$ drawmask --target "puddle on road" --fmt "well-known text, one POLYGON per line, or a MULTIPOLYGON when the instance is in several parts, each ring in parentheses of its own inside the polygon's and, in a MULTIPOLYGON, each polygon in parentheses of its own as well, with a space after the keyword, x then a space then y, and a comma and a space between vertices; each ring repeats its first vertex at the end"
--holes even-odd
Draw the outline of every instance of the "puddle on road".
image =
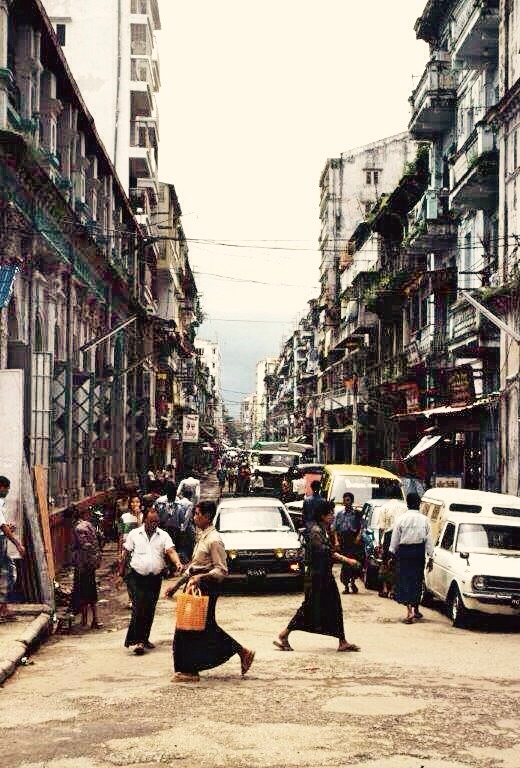
POLYGON ((386 696, 376 695, 354 696, 350 695, 331 698, 322 708, 324 711, 362 716, 381 716, 387 715, 392 716, 413 713, 425 708, 430 704, 427 700, 403 696, 386 696))

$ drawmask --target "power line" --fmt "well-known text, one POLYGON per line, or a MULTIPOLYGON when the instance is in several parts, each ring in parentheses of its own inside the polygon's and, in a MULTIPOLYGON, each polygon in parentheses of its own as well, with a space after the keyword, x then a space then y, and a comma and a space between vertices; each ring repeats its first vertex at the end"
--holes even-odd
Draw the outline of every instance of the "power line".
POLYGON ((193 274, 212 277, 218 279, 228 280, 233 282, 237 282, 270 286, 289 287, 302 288, 308 290, 313 290, 317 289, 317 286, 311 286, 298 284, 280 283, 276 283, 228 276, 211 273, 197 271, 193 270, 193 274))

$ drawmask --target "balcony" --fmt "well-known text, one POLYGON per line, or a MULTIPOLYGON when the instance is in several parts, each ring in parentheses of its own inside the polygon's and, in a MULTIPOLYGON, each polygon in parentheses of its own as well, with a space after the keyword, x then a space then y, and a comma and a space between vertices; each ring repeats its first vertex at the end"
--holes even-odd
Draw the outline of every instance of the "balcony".
POLYGON ((455 117, 456 91, 456 79, 449 63, 438 60, 431 60, 428 64, 418 85, 409 100, 411 105, 411 118, 409 124, 409 131, 414 138, 421 139, 431 138, 448 129, 454 121, 455 117))
POLYGON ((371 368, 367 373, 365 377, 366 384, 370 388, 374 388, 393 384, 403 380, 408 376, 409 370, 408 356, 405 352, 390 358, 387 358, 377 365, 371 368))
POLYGON ((453 59, 461 62, 469 67, 475 68, 490 61, 496 60, 498 56, 499 20, 499 0, 481 0, 477 3, 472 0, 466 0, 465 4, 461 9, 452 27, 452 37, 454 41, 453 54, 453 59))
POLYGON ((448 325, 449 329, 447 342, 451 352, 456 351, 458 356, 481 357, 487 355, 487 350, 495 348, 499 346, 500 333, 499 329, 483 316, 476 308, 464 301, 460 301, 452 306, 449 311, 448 325))
POLYGON ((341 348, 349 347, 352 345, 356 347, 364 340, 364 336, 377 324, 378 320, 377 315, 367 309, 364 304, 359 298, 350 302, 349 309, 334 337, 334 346, 341 348))
POLYGON ((157 166, 155 154, 155 150, 152 148, 132 147, 130 153, 130 174, 132 178, 143 179, 154 179, 157 175, 157 166))
POLYGON ((493 210, 497 207, 498 195, 498 153, 495 143, 495 137, 490 126, 479 123, 475 128, 459 151, 451 158, 452 166, 450 170, 450 207, 455 211, 460 211, 468 208, 480 210, 493 210))
POLYGON ((457 235, 457 226, 453 218, 449 215, 448 206, 448 195, 436 189, 428 189, 417 204, 408 215, 409 224, 406 247, 410 252, 422 254, 426 254, 432 251, 446 250, 456 245, 457 235))

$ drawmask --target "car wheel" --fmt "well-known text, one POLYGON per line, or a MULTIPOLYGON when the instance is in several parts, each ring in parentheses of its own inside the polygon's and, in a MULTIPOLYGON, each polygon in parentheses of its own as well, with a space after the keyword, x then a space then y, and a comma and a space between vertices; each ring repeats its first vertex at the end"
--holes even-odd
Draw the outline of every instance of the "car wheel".
POLYGON ((448 605, 449 609, 449 616, 451 620, 452 626, 460 628, 466 626, 468 619, 468 613, 463 603, 460 592, 457 586, 454 586, 452 590, 448 605))

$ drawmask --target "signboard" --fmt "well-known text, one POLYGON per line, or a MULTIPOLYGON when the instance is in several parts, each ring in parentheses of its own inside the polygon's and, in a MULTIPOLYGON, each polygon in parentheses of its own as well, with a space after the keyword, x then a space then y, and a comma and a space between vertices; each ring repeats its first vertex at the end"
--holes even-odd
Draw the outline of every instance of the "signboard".
POLYGON ((473 373, 471 366, 461 366, 448 373, 447 383, 449 400, 450 405, 455 406, 464 405, 474 399, 475 395, 473 373))
POLYGON ((182 438, 183 442, 192 443, 197 443, 199 439, 199 414, 183 414, 183 423, 182 438))
POLYGON ((433 483, 434 487, 445 488, 462 488, 462 476, 458 475, 450 476, 446 476, 436 475, 433 479, 433 483))

